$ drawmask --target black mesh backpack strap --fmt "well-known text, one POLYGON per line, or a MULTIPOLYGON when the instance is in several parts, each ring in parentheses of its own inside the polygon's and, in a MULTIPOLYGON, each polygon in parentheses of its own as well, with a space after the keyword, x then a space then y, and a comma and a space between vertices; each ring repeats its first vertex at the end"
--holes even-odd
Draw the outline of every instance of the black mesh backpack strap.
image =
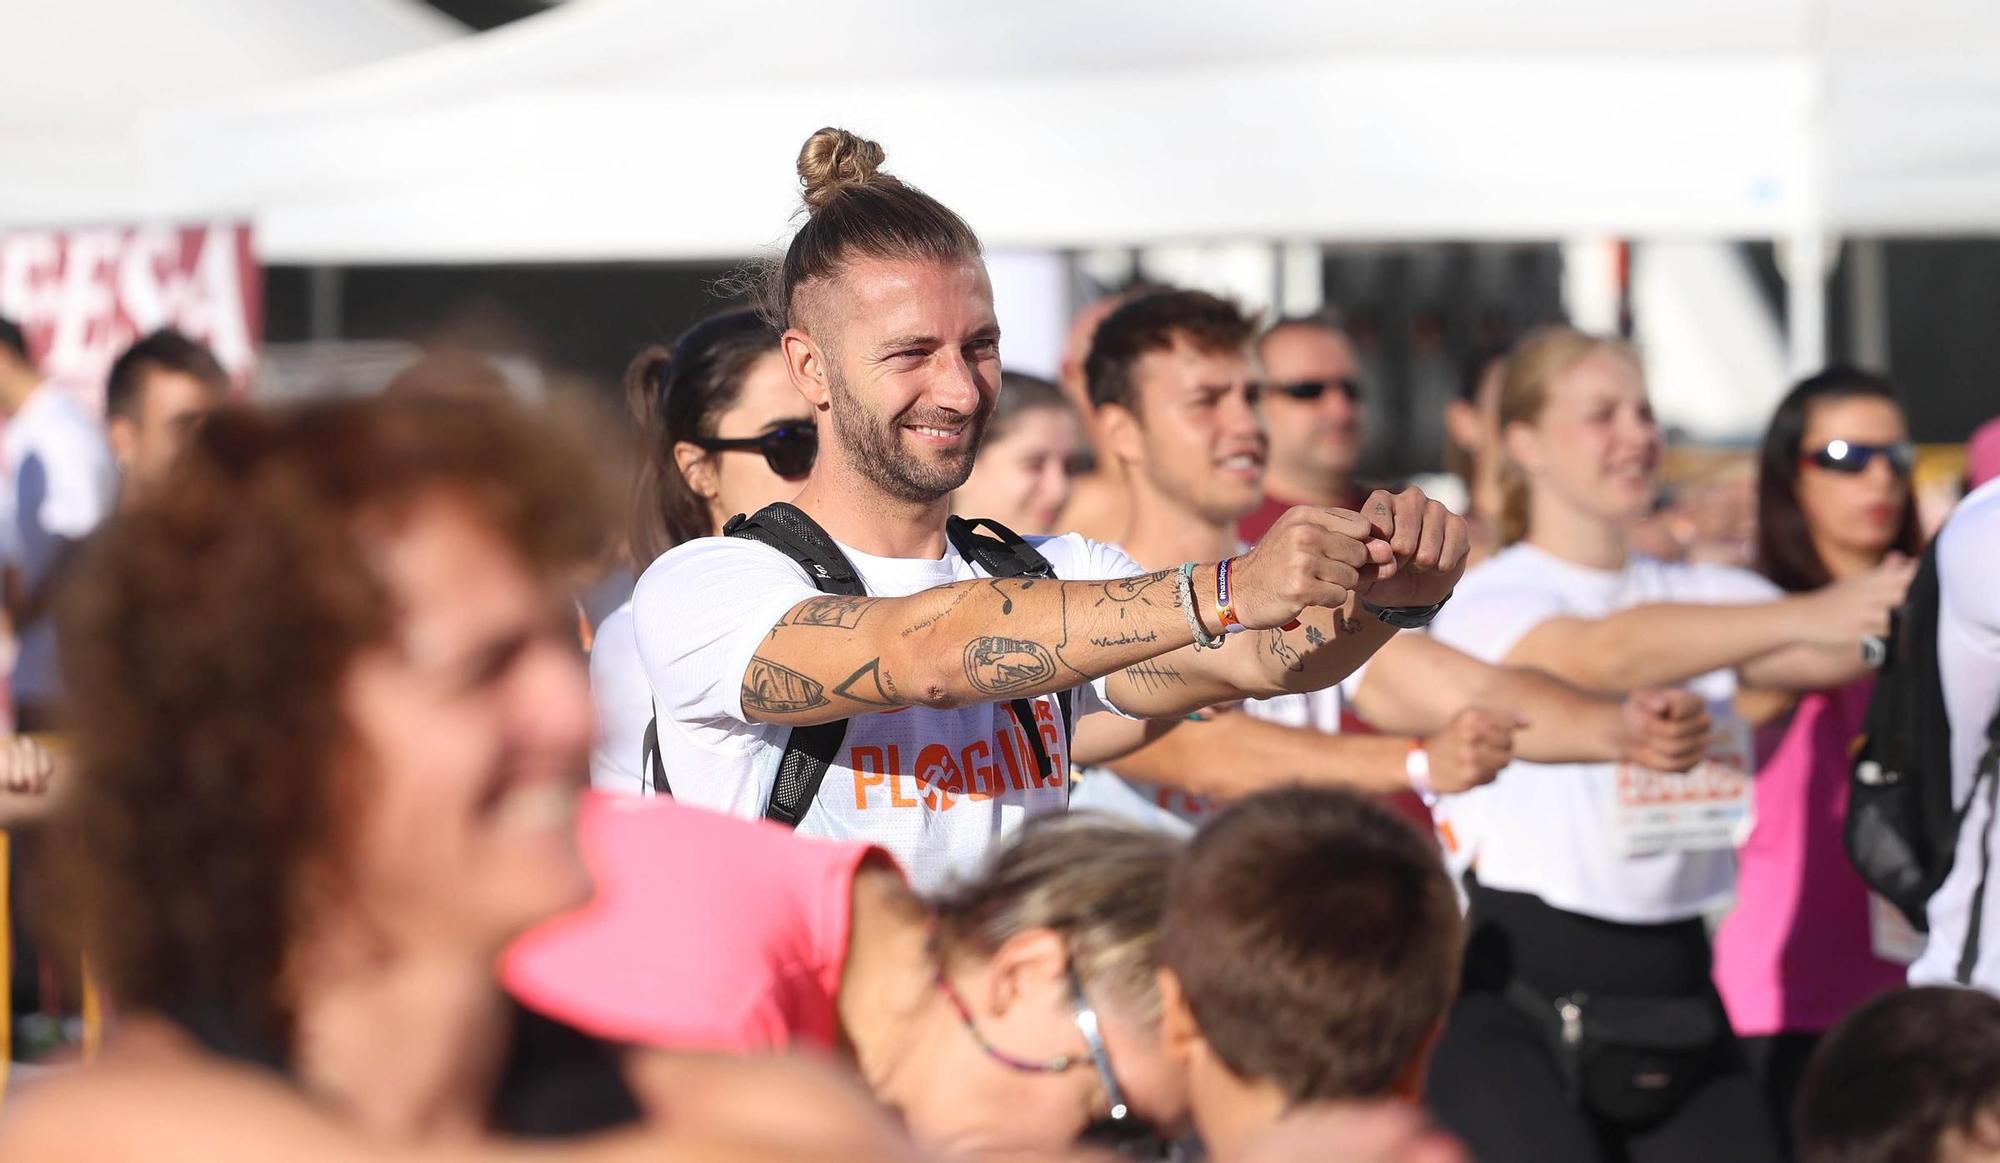
MULTIPOLYGON (((957 553, 995 578, 1056 579, 1055 569, 1040 551, 1006 526, 987 518, 948 517, 946 532, 957 553)), ((1032 699, 1015 699, 1008 704, 1029 743, 1040 777, 1046 781, 1054 776, 1053 762, 1035 721, 1032 699)), ((1065 749, 1074 732, 1073 692, 1064 689, 1055 695, 1062 719, 1065 749)))
MULTIPOLYGON (((812 518, 794 506, 782 502, 765 507, 753 515, 733 517, 724 527, 724 535, 749 539, 772 547, 804 567, 820 592, 848 596, 865 596, 865 584, 837 545, 812 518)), ((796 829, 813 802, 845 738, 847 720, 794 728, 782 756, 764 817, 796 829)))
POLYGON ((1991 873, 1993 834, 2000 826, 2000 709, 1988 723, 1986 748, 1975 770, 1972 784, 1960 816, 1961 824, 1983 789, 1986 793, 1987 817, 1980 838, 1980 873, 1971 900, 1964 941, 1956 968, 1955 979, 1961 985, 1970 986, 1979 958, 1986 898, 1991 873))

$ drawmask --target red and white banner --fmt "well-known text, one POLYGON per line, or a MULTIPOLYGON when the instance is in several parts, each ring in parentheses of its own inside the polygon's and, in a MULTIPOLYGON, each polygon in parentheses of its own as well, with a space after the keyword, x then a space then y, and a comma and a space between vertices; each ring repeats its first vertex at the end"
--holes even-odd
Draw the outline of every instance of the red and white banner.
POLYGON ((250 228, 243 224, 215 224, 189 227, 154 226, 0 232, 0 314, 20 324, 43 375, 100 411, 106 376, 113 362, 135 338, 170 325, 207 344, 241 388, 254 371, 263 328, 262 276, 251 250, 250 228))

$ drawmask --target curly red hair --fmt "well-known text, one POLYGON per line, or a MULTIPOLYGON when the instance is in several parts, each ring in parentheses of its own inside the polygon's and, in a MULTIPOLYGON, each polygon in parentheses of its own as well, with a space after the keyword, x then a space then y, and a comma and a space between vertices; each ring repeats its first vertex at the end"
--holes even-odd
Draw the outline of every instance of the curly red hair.
POLYGON ((283 1046, 290 1042, 283 983, 289 949, 309 918, 316 869, 337 871, 343 806, 333 761, 348 737, 338 692, 350 660, 391 633, 397 613, 368 553, 417 502, 445 492, 491 524, 535 571, 563 584, 604 548, 613 493, 585 442, 549 414, 504 403, 415 397, 221 409, 204 422, 167 478, 98 533, 67 591, 60 624, 77 774, 47 853, 63 938, 88 950, 120 1006, 175 1014, 191 1007, 283 1046))

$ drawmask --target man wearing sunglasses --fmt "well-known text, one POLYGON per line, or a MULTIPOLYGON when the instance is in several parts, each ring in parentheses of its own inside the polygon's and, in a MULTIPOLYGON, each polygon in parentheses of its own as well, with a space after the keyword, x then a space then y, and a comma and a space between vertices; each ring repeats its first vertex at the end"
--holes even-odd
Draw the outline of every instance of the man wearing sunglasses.
POLYGON ((1296 504, 1353 509, 1366 494, 1353 477, 1366 433, 1360 363, 1350 339, 1329 314, 1282 319, 1267 330, 1257 345, 1265 383, 1263 402, 1270 438, 1264 503, 1239 521, 1238 533, 1245 542, 1258 542, 1277 519, 1296 504))

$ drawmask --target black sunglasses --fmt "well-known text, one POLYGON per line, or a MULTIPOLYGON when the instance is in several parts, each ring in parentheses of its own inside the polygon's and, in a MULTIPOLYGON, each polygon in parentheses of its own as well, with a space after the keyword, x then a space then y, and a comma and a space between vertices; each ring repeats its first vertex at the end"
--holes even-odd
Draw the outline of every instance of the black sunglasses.
POLYGON ((698 447, 710 452, 729 451, 754 451, 761 454, 772 471, 785 479, 799 479, 809 475, 816 458, 817 446, 817 429, 809 425, 785 424, 770 430, 757 437, 726 439, 711 438, 692 442, 698 447))
POLYGON ((1800 460, 1826 470, 1846 474, 1857 475, 1865 472, 1877 456, 1885 457, 1894 472, 1900 477, 1908 477, 1914 468, 1915 446, 1908 442, 1880 445, 1834 440, 1822 447, 1804 452, 1800 460))
POLYGON ((1364 388, 1358 379, 1351 377, 1341 377, 1327 380, 1307 380, 1266 386, 1266 391, 1275 391, 1295 400, 1306 401, 1317 400, 1330 389, 1338 389, 1352 402, 1359 402, 1364 388))

